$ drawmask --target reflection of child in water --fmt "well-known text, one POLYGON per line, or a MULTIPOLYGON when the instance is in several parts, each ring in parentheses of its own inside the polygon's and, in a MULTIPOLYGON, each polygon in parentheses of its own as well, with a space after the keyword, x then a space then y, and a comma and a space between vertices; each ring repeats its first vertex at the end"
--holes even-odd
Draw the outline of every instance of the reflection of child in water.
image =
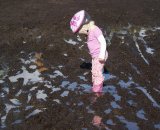
POLYGON ((108 130, 109 129, 102 121, 102 117, 101 117, 97 115, 96 114, 93 118, 92 123, 93 125, 101 129, 105 129, 108 130))
POLYGON ((75 33, 83 34, 87 35, 87 44, 89 51, 90 54, 92 58, 92 80, 93 84, 92 91, 95 92, 101 92, 102 90, 104 78, 103 75, 103 70, 104 64, 106 60, 108 57, 108 53, 106 50, 106 42, 101 30, 95 25, 94 21, 91 20, 91 18, 87 12, 83 10, 82 10, 78 12, 72 17, 72 18, 70 22, 70 27, 74 34, 75 33))

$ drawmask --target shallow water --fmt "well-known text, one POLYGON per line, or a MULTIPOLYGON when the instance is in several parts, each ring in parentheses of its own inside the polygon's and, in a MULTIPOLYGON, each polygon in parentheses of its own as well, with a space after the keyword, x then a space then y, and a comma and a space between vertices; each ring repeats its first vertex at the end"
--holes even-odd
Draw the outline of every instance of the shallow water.
MULTIPOLYGON (((15 73, 9 73, 14 68, 9 68, 6 63, 1 62, 0 78, 1 93, 0 91, 2 109, 0 111, 1 124, 0 125, 1 129, 4 129, 10 126, 23 123, 25 119, 29 119, 34 116, 43 113, 47 109, 45 104, 47 103, 51 96, 56 96, 50 100, 52 100, 51 104, 57 103, 58 104, 70 106, 72 103, 74 107, 80 108, 83 107, 88 115, 93 115, 93 120, 89 123, 98 128, 112 129, 116 126, 120 126, 120 128, 125 128, 129 130, 137 130, 141 129, 141 122, 148 122, 151 129, 160 129, 160 117, 153 118, 152 114, 160 115, 160 104, 156 97, 156 100, 154 94, 160 94, 160 89, 155 86, 146 86, 137 80, 135 77, 139 75, 143 76, 143 68, 139 67, 138 62, 129 62, 132 60, 128 60, 128 65, 134 73, 130 73, 130 71, 124 69, 120 74, 125 75, 125 79, 118 74, 117 75, 110 72, 104 73, 105 80, 105 84, 103 88, 103 93, 99 94, 92 94, 90 90, 91 86, 88 75, 90 70, 86 70, 80 75, 76 75, 78 81, 74 81, 67 75, 69 74, 63 72, 65 65, 61 64, 57 66, 49 65, 47 66, 40 53, 36 52, 26 53, 24 50, 22 53, 25 57, 18 56, 20 68, 15 68, 15 73), (79 95, 79 97, 84 97, 89 94, 86 102, 83 98, 76 98, 74 104, 72 101, 73 95, 79 95), (59 86, 55 81, 60 81, 59 86), (94 104, 98 103, 99 107, 94 104), (20 115, 25 112, 24 116, 20 115), (11 114, 14 117, 10 118, 11 114), (71 99, 67 97, 72 97, 71 99)), ((152 36, 152 33, 160 31, 160 27, 137 28, 130 25, 127 27, 123 27, 116 31, 111 31, 107 40, 112 41, 114 37, 118 38, 121 46, 131 46, 134 54, 135 52, 144 64, 144 65, 152 67, 150 64, 150 60, 156 56, 156 50, 153 46, 151 47, 145 39, 152 36), (132 39, 132 43, 128 43, 127 38, 132 39), (151 32, 151 34, 147 34, 147 32, 151 32)), ((69 45, 78 47, 80 50, 84 47, 79 43, 83 40, 78 36, 76 41, 64 38, 64 42, 69 45)), ((68 54, 64 52, 64 57, 68 57, 68 54)), ((76 111, 72 106, 69 110, 76 111)), ((82 130, 86 130, 90 128, 82 128, 82 130)), ((84 61, 86 60, 80 57, 78 57, 84 61)), ((151 80, 146 82, 152 82, 151 80)), ((84 118, 82 114, 82 118, 84 118)))

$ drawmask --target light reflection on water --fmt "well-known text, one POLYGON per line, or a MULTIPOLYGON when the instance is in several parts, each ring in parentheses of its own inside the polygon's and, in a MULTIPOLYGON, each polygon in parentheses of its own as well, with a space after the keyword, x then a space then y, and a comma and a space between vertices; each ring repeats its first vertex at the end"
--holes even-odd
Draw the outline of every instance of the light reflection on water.
POLYGON ((41 112, 43 111, 37 109, 35 110, 28 115, 27 114, 26 119, 32 116, 36 115, 41 112))
POLYGON ((146 113, 145 113, 143 109, 140 110, 136 113, 137 117, 144 120, 148 120, 145 116, 146 113))
POLYGON ((160 122, 159 124, 155 124, 154 126, 156 129, 160 129, 160 122))
MULTIPOLYGON (((49 79, 45 79, 45 77, 41 72, 46 72, 50 68, 46 68, 41 57, 42 53, 32 52, 34 53, 30 53, 26 59, 20 57, 21 64, 21 68, 18 68, 16 73, 8 75, 9 68, 2 70, 6 72, 0 71, 0 76, 2 77, 0 80, 0 85, 2 86, 0 94, 4 105, 4 107, 0 115, 1 121, 0 128, 6 128, 6 120, 8 120, 8 116, 15 108, 14 114, 20 115, 18 114, 21 113, 20 107, 24 107, 24 111, 28 112, 29 110, 33 110, 25 115, 26 120, 27 119, 42 112, 46 109, 43 105, 43 102, 47 102, 48 98, 56 93, 58 95, 54 100, 53 98, 51 103, 64 104, 62 101, 68 97, 73 96, 70 94, 78 92, 82 97, 86 94, 92 94, 90 90, 92 86, 87 78, 88 72, 85 72, 81 75, 77 75, 81 83, 70 80, 68 76, 60 69, 65 67, 65 65, 60 65, 53 67, 56 69, 51 69, 51 73, 46 74, 49 79), (10 85, 11 84, 15 85, 19 83, 19 79, 23 79, 23 82, 18 90, 10 85), (60 79, 63 81, 57 86, 54 85, 54 80, 60 79), (33 103, 32 105, 33 100, 40 102, 42 106, 40 107, 33 103), (12 97, 7 96, 14 89, 16 90, 12 97), (21 100, 20 96, 24 96, 26 99, 25 103, 21 100), (6 80, 6 76, 9 79, 10 83, 6 80)), ((132 75, 128 75, 128 80, 120 79, 119 76, 115 75, 111 73, 104 73, 105 80, 105 84, 103 88, 103 94, 98 96, 98 94, 94 96, 88 104, 81 100, 77 102, 77 107, 82 107, 84 106, 87 113, 93 115, 93 125, 99 128, 104 128, 109 129, 109 126, 116 126, 120 122, 126 128, 130 130, 136 130, 140 129, 137 122, 142 120, 147 121, 152 120, 148 115, 147 111, 143 108, 139 109, 139 101, 136 97, 138 93, 142 94, 144 98, 147 98, 148 104, 146 105, 152 109, 160 109, 160 104, 155 100, 153 95, 150 94, 148 89, 144 86, 137 83, 133 80, 132 75), (130 107, 134 107, 136 110, 131 114, 137 117, 136 121, 128 119, 125 115, 120 112, 116 114, 115 111, 125 111, 123 102, 130 107), (98 101, 105 97, 106 95, 106 101, 103 102, 103 109, 101 110, 104 115, 112 115, 113 113, 113 118, 104 118, 96 114, 97 112, 94 106, 98 101), (119 122, 115 120, 115 118, 119 120, 119 122), (125 97, 129 95, 128 99, 125 97), (151 105, 148 103, 151 102, 151 105), (124 93, 120 92, 123 91, 124 93), (114 83, 111 82, 114 81, 114 83)), ((146 52, 151 55, 155 53, 154 49, 149 47, 144 39, 147 36, 146 31, 150 30, 155 31, 160 28, 154 28, 154 30, 149 28, 140 28, 137 38, 134 34, 133 42, 134 41, 140 55, 145 62, 145 63, 149 64, 149 60, 145 56, 137 45, 139 44, 137 40, 141 40, 144 45, 146 52)), ((115 33, 124 43, 129 31, 129 27, 117 32, 111 32, 109 39, 111 41, 115 33)), ((130 63, 131 68, 139 75, 141 75, 140 70, 135 63, 130 63)), ((15 118, 12 121, 12 125, 22 124, 23 120, 19 116, 19 119, 15 118)), ((65 38, 65 42, 66 42, 72 45, 79 45, 80 39, 78 43, 72 39, 66 40, 65 38)), ((154 124, 154 128, 160 129, 160 124, 158 121, 154 124)), ((66 102, 70 107, 70 100, 66 102)), ((87 128, 82 128, 82 130, 87 130, 87 128)), ((65 57, 69 54, 65 53, 65 57)), ((158 89, 155 90, 159 91, 158 89)), ((22 53, 25 54, 25 52, 22 53)))
POLYGON ((139 130, 139 128, 137 124, 137 123, 126 120, 125 117, 121 116, 116 116, 120 121, 120 122, 124 123, 126 128, 129 130, 139 130))
POLYGON ((112 125, 112 126, 116 125, 113 121, 112 119, 108 119, 106 122, 107 125, 112 125))

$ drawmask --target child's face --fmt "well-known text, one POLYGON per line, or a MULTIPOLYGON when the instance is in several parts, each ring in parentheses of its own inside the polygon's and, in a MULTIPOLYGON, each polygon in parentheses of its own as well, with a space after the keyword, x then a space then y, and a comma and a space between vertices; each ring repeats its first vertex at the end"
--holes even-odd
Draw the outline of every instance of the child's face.
POLYGON ((80 34, 84 34, 88 35, 88 24, 87 26, 86 24, 82 26, 78 33, 80 34))

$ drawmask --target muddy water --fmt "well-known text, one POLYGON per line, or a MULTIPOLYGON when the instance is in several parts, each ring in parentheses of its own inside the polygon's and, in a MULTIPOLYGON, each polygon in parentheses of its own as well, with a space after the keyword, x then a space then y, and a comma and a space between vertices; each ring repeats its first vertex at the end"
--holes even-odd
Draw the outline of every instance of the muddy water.
MULTIPOLYGON (((103 33, 107 34, 106 40, 112 44, 108 47, 111 57, 115 59, 106 63, 107 71, 104 72, 105 80, 102 93, 93 93, 90 91, 91 87, 91 74, 89 69, 75 68, 72 68, 73 72, 65 70, 69 68, 68 64, 57 63, 57 65, 51 64, 48 60, 44 58, 45 53, 41 52, 29 52, 24 49, 19 53, 14 61, 15 66, 12 66, 12 61, 7 61, 7 57, 3 56, 1 57, 0 80, 0 94, 1 98, 0 117, 1 122, 0 127, 2 130, 15 128, 19 129, 25 127, 25 129, 32 128, 32 123, 39 124, 38 129, 50 128, 50 126, 57 129, 63 129, 67 128, 84 130, 97 129, 104 129, 108 130, 115 129, 126 129, 130 130, 149 129, 160 129, 160 104, 159 100, 160 96, 159 76, 159 72, 155 72, 155 63, 159 63, 159 59, 158 45, 154 44, 154 38, 160 34, 160 27, 137 27, 129 24, 127 27, 111 28, 103 33), (116 49, 123 49, 120 53, 116 54, 116 49), (111 69, 111 66, 115 66, 115 70, 111 69), (76 69, 81 71, 75 74, 76 69), (113 46, 113 50, 109 50, 111 46, 113 46), (41 126, 44 122, 45 127, 41 126), (72 75, 74 75, 74 79, 72 79, 72 75)), ((82 44, 83 40, 78 35, 76 39, 63 37, 64 44, 68 44, 68 46, 75 46, 80 52, 85 51, 85 44, 82 44)), ((78 59, 81 63, 89 61, 80 55, 73 61, 74 63, 78 59)), ((66 50, 62 55, 62 56, 67 59, 69 55, 66 50)), ((40 39, 41 35, 37 38, 40 39)))

